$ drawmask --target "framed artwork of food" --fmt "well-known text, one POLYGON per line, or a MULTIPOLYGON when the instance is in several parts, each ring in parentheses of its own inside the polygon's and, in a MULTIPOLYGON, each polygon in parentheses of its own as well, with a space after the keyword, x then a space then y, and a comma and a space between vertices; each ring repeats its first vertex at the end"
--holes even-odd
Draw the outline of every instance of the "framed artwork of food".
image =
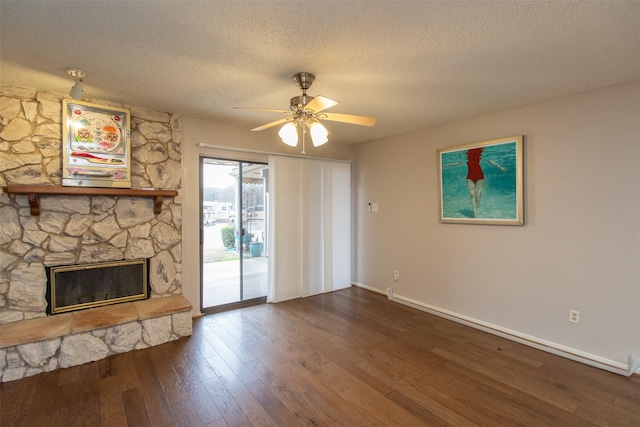
POLYGON ((130 166, 131 162, 130 143, 130 114, 128 110, 109 106, 104 106, 85 102, 63 99, 63 110, 62 186, 131 188, 130 166))

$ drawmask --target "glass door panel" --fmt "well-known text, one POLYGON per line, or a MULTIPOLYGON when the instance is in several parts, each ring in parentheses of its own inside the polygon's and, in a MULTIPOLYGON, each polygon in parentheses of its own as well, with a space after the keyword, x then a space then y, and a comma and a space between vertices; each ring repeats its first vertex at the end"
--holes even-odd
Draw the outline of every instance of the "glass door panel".
POLYGON ((201 298, 203 310, 224 305, 239 303, 258 298, 266 298, 267 264, 264 246, 266 239, 266 232, 264 212, 267 186, 267 165, 206 158, 201 158, 201 205, 202 209, 201 234, 201 298))
POLYGON ((243 266, 243 299, 249 299, 267 296, 267 260, 265 252, 266 232, 265 203, 266 205, 265 183, 267 179, 267 166, 262 164, 254 164, 242 163, 242 223, 245 243, 242 260, 243 266))

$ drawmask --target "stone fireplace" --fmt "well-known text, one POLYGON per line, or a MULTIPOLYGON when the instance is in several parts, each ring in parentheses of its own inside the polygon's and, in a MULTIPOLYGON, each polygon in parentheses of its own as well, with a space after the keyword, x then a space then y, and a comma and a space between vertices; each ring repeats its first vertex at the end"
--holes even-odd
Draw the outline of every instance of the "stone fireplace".
MULTIPOLYGON (((163 199, 158 214, 151 198, 122 195, 49 195, 40 197, 40 214, 32 215, 27 195, 0 193, 0 340, 0 375, 2 381, 9 381, 51 370, 101 359, 111 354, 152 346, 191 334, 191 306, 182 296, 181 181, 181 140, 180 117, 123 105, 131 111, 132 189, 151 188, 178 191, 178 196, 163 199), (62 266, 128 261, 148 258, 148 299, 47 316, 47 269, 62 266)), ((0 86, 0 187, 24 185, 61 185, 62 96, 26 88, 0 86)), ((100 100, 88 100, 100 104, 100 100)))

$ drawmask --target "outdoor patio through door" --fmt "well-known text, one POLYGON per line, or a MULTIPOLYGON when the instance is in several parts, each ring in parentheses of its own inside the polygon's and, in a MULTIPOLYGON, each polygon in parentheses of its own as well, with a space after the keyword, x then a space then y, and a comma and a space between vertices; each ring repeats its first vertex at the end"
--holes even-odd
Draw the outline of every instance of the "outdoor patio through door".
POLYGON ((268 168, 267 164, 224 160, 202 157, 200 166, 201 188, 201 310, 225 308, 229 305, 246 304, 250 302, 266 301, 268 269, 267 256, 268 168))

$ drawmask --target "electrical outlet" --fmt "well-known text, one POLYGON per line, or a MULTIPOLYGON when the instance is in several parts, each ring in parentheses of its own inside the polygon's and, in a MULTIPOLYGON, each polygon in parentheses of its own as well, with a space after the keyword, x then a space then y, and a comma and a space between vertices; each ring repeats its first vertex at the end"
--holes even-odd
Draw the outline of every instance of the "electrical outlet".
POLYGON ((379 211, 379 207, 378 203, 372 203, 372 212, 376 213, 377 212, 379 211))
POLYGON ((580 312, 576 310, 570 310, 569 313, 569 321, 573 323, 579 324, 580 322, 580 312))
POLYGON ((395 270, 394 273, 394 281, 398 281, 400 279, 400 275, 398 270, 395 270))

